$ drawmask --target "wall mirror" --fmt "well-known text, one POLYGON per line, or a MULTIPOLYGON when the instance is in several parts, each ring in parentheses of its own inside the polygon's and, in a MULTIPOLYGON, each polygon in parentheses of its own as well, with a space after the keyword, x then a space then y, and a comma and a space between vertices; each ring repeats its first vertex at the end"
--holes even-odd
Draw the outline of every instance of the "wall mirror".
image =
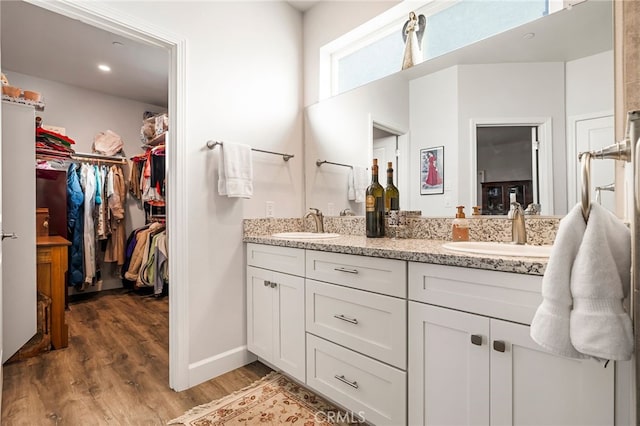
MULTIPOLYGON (((524 202, 539 202, 545 215, 562 215, 578 201, 579 188, 577 152, 613 143, 613 7, 610 1, 588 0, 526 24, 312 105, 305 109, 305 169, 306 207, 316 207, 326 211, 330 202, 336 212, 348 208, 360 215, 364 214, 364 205, 347 199, 347 189, 351 168, 330 165, 316 166, 316 160, 325 160, 367 168, 373 159, 374 141, 380 138, 380 128, 385 130, 384 136, 392 139, 397 149, 393 156, 402 209, 421 210, 424 216, 452 217, 457 205, 473 206, 486 204, 487 213, 504 214, 505 206, 497 197, 517 186, 524 202), (421 190, 421 150, 444 146, 444 192, 431 194, 421 190), (503 135, 520 131, 505 142, 503 135), (525 168, 530 174, 522 175, 525 168)), ((611 161, 593 165, 593 186, 605 186, 613 182, 614 166, 611 161)), ((613 203, 614 193, 602 192, 602 204, 613 203)), ((381 170, 380 179, 383 186, 386 180, 381 170)))

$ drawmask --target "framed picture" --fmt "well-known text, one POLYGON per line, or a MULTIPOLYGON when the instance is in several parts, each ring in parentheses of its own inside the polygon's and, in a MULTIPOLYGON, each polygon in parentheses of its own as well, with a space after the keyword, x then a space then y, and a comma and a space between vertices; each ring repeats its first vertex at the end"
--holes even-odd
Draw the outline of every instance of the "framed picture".
POLYGON ((444 146, 420 149, 420 195, 440 194, 444 194, 444 146))

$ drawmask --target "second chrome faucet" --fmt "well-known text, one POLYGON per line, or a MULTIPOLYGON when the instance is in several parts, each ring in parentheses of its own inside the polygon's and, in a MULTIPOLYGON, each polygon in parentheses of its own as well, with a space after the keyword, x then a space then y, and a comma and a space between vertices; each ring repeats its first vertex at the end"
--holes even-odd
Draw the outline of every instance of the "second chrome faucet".
POLYGON ((521 205, 517 202, 513 201, 511 204, 511 208, 508 213, 508 217, 512 222, 512 242, 515 244, 519 244, 521 245, 526 244, 527 239, 526 234, 525 221, 525 217, 524 212, 521 205))

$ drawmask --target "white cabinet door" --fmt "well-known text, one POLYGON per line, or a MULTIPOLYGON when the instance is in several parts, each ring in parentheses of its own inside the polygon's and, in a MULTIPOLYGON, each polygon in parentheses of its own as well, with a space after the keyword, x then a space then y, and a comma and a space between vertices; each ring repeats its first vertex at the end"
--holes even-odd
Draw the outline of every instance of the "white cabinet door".
POLYGON ((304 282, 303 278, 248 266, 247 273, 247 342, 248 350, 295 378, 304 382, 306 365, 305 360, 304 282))
POLYGON ((491 319, 491 424, 499 425, 614 425, 614 363, 609 363, 607 368, 592 360, 577 360, 556 356, 547 352, 530 339, 528 326, 491 319))
POLYGON ((273 273, 272 282, 277 285, 273 290, 273 296, 275 301, 274 312, 276 316, 274 323, 277 331, 274 335, 274 346, 273 361, 274 365, 304 383, 306 370, 305 355, 305 300, 304 279, 300 277, 277 273, 273 273))
POLYGON ((489 425, 489 319, 484 317, 409 301, 409 327, 408 408, 410 425, 489 425))
POLYGON ((4 176, 2 180, 3 233, 15 233, 17 239, 5 239, 2 244, 2 287, 3 295, 2 324, 3 344, 2 363, 8 359, 36 334, 36 296, 37 292, 36 273, 35 180, 35 114, 34 107, 2 102, 2 172, 4 176))
POLYGON ((270 285, 273 272, 262 269, 249 266, 247 269, 247 346, 249 351, 269 361, 272 359, 273 351, 273 339, 275 327, 275 316, 273 302, 273 295, 274 291, 270 285))

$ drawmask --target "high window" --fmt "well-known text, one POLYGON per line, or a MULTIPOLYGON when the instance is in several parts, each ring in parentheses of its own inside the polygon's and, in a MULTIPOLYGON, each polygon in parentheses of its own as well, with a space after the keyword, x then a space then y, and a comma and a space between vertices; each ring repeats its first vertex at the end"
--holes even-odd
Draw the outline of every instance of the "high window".
MULTIPOLYGON (((550 13, 550 0, 435 0, 424 3, 418 9, 415 2, 410 2, 417 14, 424 14, 427 19, 427 27, 422 43, 423 58, 425 61, 544 16, 550 13)), ((408 5, 402 3, 371 22, 368 23, 324 47, 320 52, 329 58, 320 64, 331 69, 320 71, 331 77, 320 82, 326 86, 321 88, 321 93, 325 97, 338 94, 391 74, 401 69, 404 46, 401 30, 408 16, 408 5)), ((551 3, 551 9, 559 8, 555 3, 551 3)))

